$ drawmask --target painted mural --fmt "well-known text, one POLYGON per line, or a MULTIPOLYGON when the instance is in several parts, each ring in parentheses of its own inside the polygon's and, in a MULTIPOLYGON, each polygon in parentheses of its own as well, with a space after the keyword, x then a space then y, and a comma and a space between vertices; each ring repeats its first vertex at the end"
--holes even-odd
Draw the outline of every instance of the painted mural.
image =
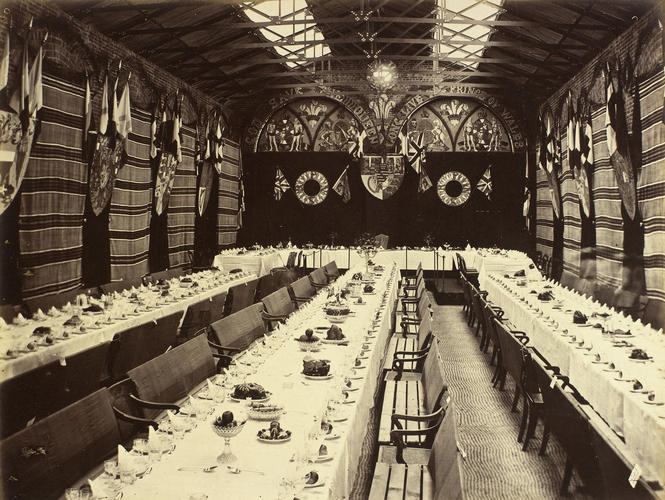
POLYGON ((421 134, 427 151, 444 152, 512 152, 512 147, 510 137, 502 121, 487 107, 475 100, 461 97, 442 97, 426 103, 412 113, 400 132, 403 148, 416 141, 421 134))
POLYGON ((257 147, 258 152, 330 151, 347 151, 361 132, 362 128, 356 119, 342 104, 326 98, 314 97, 307 97, 292 101, 275 112, 268 120, 260 134, 257 147))

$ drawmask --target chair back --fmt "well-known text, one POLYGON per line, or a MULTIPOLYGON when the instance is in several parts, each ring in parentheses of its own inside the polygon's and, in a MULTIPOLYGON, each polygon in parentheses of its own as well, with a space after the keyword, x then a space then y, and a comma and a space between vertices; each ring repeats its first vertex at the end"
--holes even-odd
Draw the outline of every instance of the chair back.
POLYGON ((460 253, 456 252, 456 257, 458 268, 458 270, 462 273, 466 273, 467 270, 465 260, 460 253))
POLYGON ((267 296, 261 300, 265 307, 265 310, 268 314, 276 316, 290 315, 296 308, 294 303, 288 291, 288 287, 283 287, 267 296))
POLYGON ((279 273, 270 273, 260 277, 258 283, 254 300, 258 301, 271 294, 280 288, 281 277, 279 273))
POLYGON ((333 260, 324 266, 325 271, 328 277, 332 279, 337 279, 340 275, 340 273, 336 263, 337 262, 333 260))
POLYGON ((183 342, 194 337, 194 335, 202 329, 210 325, 211 321, 211 315, 212 299, 208 298, 190 305, 189 305, 186 312, 179 331, 178 336, 179 342, 183 342))
POLYGON ((227 292, 223 292, 216 295, 211 298, 210 312, 210 316, 209 325, 216 321, 220 319, 224 316, 225 306, 227 299, 227 292))
POLYGON ((76 301, 76 297, 84 292, 78 288, 77 289, 56 293, 49 295, 25 299, 24 303, 28 310, 29 314, 34 315, 40 308, 43 312, 47 312, 52 307, 60 308, 68 303, 72 303, 76 301))
POLYGON ((523 358, 522 351, 524 348, 524 343, 516 338, 510 331, 504 323, 497 318, 493 318, 495 330, 497 335, 501 351, 501 362, 504 368, 512 377, 519 387, 522 379, 523 365, 523 358))
POLYGON ((462 484, 461 466, 457 450, 456 415, 453 403, 450 403, 436 433, 427 465, 433 480, 434 500, 460 500, 464 498, 462 484))
POLYGON ((64 405, 62 399, 62 389, 65 385, 64 372, 58 361, 53 361, 34 369, 3 381, 0 385, 0 437, 4 438, 24 428, 29 420, 35 418, 39 419, 45 417, 64 405))
POLYGON ((128 371, 164 352, 175 343, 178 326, 182 317, 182 312, 178 311, 155 321, 151 321, 116 334, 109 349, 109 372, 112 382, 125 378, 128 371))
POLYGON ((383 249, 387 249, 388 248, 389 240, 389 236, 384 234, 379 234, 375 236, 375 245, 383 249))
POLYGON ((421 319, 417 332, 417 349, 421 350, 427 347, 427 344, 431 342, 432 334, 432 320, 429 314, 425 314, 421 319))
POLYGON ((130 378, 126 378, 113 384, 108 387, 109 395, 118 426, 121 443, 130 443, 135 436, 140 433, 147 432, 147 424, 128 420, 125 416, 136 418, 144 418, 144 409, 135 401, 129 396, 137 393, 134 383, 130 378))
POLYGON ((89 472, 92 465, 100 463, 114 453, 120 440, 118 428, 107 389, 103 388, 3 440, 0 444, 0 455, 2 474, 2 497, 7 499, 24 498, 49 500, 62 497, 65 489, 89 472))
POLYGON ((167 280, 184 275, 185 273, 184 269, 180 267, 175 267, 177 268, 172 268, 165 270, 149 274, 149 281, 156 282, 160 280, 167 280))
POLYGON ((232 314, 254 304, 255 297, 259 279, 254 279, 247 282, 236 285, 229 288, 230 302, 230 308, 227 314, 232 314))
POLYGON ((572 273, 570 271, 564 270, 561 276, 560 284, 572 290, 577 289, 577 282, 578 278, 572 273))
POLYGON ((120 292, 126 289, 133 287, 137 287, 142 285, 142 278, 137 276, 129 279, 124 279, 119 281, 115 281, 104 284, 99 287, 102 294, 108 294, 114 292, 120 292))
POLYGON ((110 343, 107 341, 89 348, 66 358, 64 368, 64 395, 63 400, 64 404, 70 404, 99 389, 103 380, 109 377, 106 370, 107 364, 107 359, 110 343))
POLYGON ((440 358, 438 339, 433 339, 432 344, 423 365, 421 381, 424 389, 424 397, 425 409, 428 413, 432 413, 437 410, 442 393, 447 389, 442 371, 442 362, 440 358))
POLYGON ((661 300, 653 298, 650 298, 646 305, 643 317, 643 322, 646 324, 650 324, 655 329, 665 328, 665 302, 661 300))
POLYGON ((309 276, 313 285, 324 286, 328 284, 328 279, 323 268, 317 268, 309 274, 309 276))
POLYGON ((294 298, 309 298, 313 297, 316 293, 316 289, 312 285, 308 277, 306 276, 293 282, 289 287, 290 290, 294 298))
POLYGON ((298 251, 293 251, 289 253, 289 254, 286 265, 287 268, 294 268, 296 264, 297 252, 298 251))
POLYGON ((225 347, 241 349, 245 349, 255 340, 265 334, 265 325, 262 314, 264 308, 263 303, 257 303, 223 318, 212 324, 211 329, 219 344, 225 347))

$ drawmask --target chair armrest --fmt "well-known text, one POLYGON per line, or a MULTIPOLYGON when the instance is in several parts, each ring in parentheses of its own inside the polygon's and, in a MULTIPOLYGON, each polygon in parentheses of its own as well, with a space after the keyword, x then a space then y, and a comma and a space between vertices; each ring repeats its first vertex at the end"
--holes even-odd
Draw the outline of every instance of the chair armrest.
POLYGON ((229 353, 238 353, 242 351, 242 349, 238 348, 222 346, 222 345, 215 343, 209 340, 208 341, 208 345, 222 352, 219 354, 225 354, 224 351, 228 352, 229 353))
POLYGON ((396 453, 396 459, 398 463, 404 464, 403 452, 405 448, 410 446, 404 441, 404 437, 418 435, 427 436, 436 430, 437 426, 436 426, 415 430, 406 430, 396 429, 390 431, 390 442, 395 444, 397 448, 396 453))
POLYGON ((152 426, 156 431, 158 428, 158 424, 153 420, 141 417, 136 417, 129 414, 120 410, 114 406, 113 410, 118 419, 126 422, 148 426, 152 426))
POLYGON ((440 415, 445 410, 441 406, 438 410, 430 414, 418 415, 399 414, 395 414, 391 415, 391 423, 398 429, 404 429, 401 425, 400 420, 413 421, 419 422, 426 421, 430 420, 440 415))
POLYGON ((420 297, 414 297, 406 296, 404 297, 400 297, 400 299, 402 302, 409 303, 417 303, 420 301, 420 297))
POLYGON ((298 303, 305 303, 310 301, 311 299, 312 298, 299 297, 295 296, 291 299, 295 302, 298 303))
POLYGON ((416 356, 411 357, 413 358, 400 358, 394 357, 392 365, 392 369, 398 372, 398 378, 404 370, 404 364, 408 362, 416 362, 426 359, 427 354, 416 356))
POLYGON ((217 359, 218 361, 216 367, 216 372, 221 374, 221 370, 230 366, 231 362, 233 359, 232 357, 224 354, 213 353, 213 358, 217 359))
POLYGON ((131 393, 128 397, 141 406, 146 408, 153 409, 161 409, 165 410, 168 409, 175 410, 176 414, 180 411, 180 407, 176 404, 155 402, 143 400, 131 393))
POLYGON ((429 352, 429 348, 420 350, 412 351, 395 351, 393 357, 394 358, 405 355, 408 356, 420 356, 429 352))
POLYGON ((264 311, 262 314, 262 316, 264 320, 275 321, 280 321, 284 320, 289 316, 287 315, 273 315, 264 311))
POLYGON ((310 283, 313 287, 318 288, 323 288, 327 286, 327 284, 325 284, 317 283, 312 280, 311 276, 308 276, 310 283))

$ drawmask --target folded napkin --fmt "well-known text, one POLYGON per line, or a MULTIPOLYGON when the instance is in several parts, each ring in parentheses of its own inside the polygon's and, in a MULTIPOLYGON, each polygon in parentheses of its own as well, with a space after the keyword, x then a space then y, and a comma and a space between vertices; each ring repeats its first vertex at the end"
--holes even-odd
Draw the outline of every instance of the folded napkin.
POLYGON ((25 323, 26 321, 25 317, 20 313, 18 313, 18 315, 14 318, 13 323, 16 325, 21 325, 25 323))
POLYGON ((206 380, 208 392, 208 397, 212 398, 213 394, 213 391, 215 391, 215 387, 213 383, 212 383, 210 379, 208 379, 206 380))
POLYGON ((135 467, 134 461, 130 454, 121 444, 118 444, 118 450, 117 454, 118 462, 118 467, 121 472, 133 471, 135 467))
POLYGON ((93 498, 98 499, 107 498, 111 498, 111 495, 109 495, 104 486, 104 480, 101 476, 95 479, 88 479, 88 483, 90 487, 93 498))
POLYGON ((7 324, 2 317, 1 319, 0 317, 0 329, 4 328, 8 325, 7 324))
POLYGON ((152 426, 148 426, 148 449, 157 450, 162 450, 162 441, 156 430, 152 426))

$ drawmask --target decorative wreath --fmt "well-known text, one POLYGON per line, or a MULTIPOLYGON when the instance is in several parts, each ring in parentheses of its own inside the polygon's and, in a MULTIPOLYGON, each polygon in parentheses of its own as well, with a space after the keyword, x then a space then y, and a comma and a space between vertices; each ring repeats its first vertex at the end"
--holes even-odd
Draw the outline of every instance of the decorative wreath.
POLYGON ((297 197, 303 204, 310 205, 317 205, 324 201, 327 196, 329 188, 327 179, 323 174, 317 171, 310 170, 303 173, 297 178, 295 186, 295 192, 297 197), (305 184, 310 181, 314 181, 318 185, 318 189, 312 194, 308 194, 305 190, 305 184))
POLYGON ((437 186, 437 192, 443 203, 449 206, 460 206, 467 202, 471 193, 471 184, 467 176, 457 171, 451 171, 442 175, 439 180, 437 186), (460 184, 462 188, 460 193, 456 196, 449 195, 446 189, 450 182, 456 182, 460 184))

